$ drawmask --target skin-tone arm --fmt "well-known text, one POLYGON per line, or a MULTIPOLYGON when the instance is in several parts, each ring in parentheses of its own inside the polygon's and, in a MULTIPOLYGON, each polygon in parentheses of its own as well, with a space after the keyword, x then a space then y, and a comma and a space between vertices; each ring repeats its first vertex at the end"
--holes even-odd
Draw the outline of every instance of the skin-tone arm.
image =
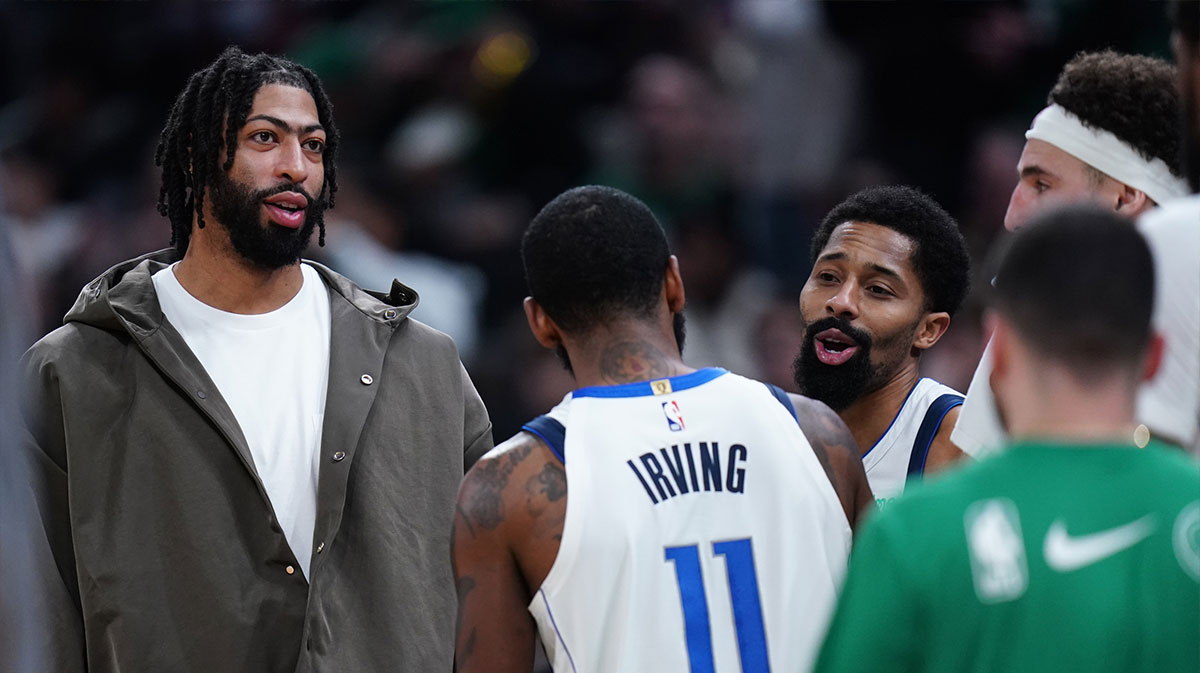
POLYGON ((833 485, 852 529, 856 529, 863 517, 874 505, 875 500, 867 480, 858 447, 846 425, 835 412, 822 402, 794 394, 789 394, 797 413, 801 428, 825 470, 833 485))
POLYGON ((537 627, 526 606, 544 579, 557 554, 566 508, 566 479, 561 462, 534 436, 521 432, 480 459, 467 474, 459 490, 452 539, 452 563, 459 603, 455 671, 466 672, 527 673, 532 668, 537 627))
POLYGON ((943 470, 959 460, 965 458, 966 454, 950 441, 950 437, 959 416, 962 405, 951 408, 946 414, 939 429, 932 442, 926 460, 925 473, 929 474, 943 470))

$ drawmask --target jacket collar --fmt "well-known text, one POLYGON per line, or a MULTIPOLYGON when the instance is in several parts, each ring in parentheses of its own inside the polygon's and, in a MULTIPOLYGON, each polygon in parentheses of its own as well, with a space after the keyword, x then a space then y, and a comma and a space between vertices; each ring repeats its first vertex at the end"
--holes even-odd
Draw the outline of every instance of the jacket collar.
MULTIPOLYGON (((64 322, 79 322, 108 330, 128 331, 136 336, 146 337, 159 329, 164 317, 150 276, 180 259, 174 247, 143 255, 116 265, 85 286, 71 309, 64 318, 64 322)), ((387 293, 363 290, 348 279, 319 263, 303 260, 315 268, 331 291, 339 294, 365 316, 380 323, 398 325, 419 304, 419 297, 416 291, 395 280, 387 293)))

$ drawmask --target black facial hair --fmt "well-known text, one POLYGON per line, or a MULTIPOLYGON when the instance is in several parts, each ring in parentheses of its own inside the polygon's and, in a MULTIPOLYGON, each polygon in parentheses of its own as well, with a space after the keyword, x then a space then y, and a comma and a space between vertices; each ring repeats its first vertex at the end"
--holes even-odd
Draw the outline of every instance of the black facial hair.
POLYGON ((296 183, 285 183, 273 188, 255 191, 228 176, 225 172, 217 171, 209 191, 215 220, 228 232, 232 246, 239 255, 256 266, 269 270, 276 270, 296 263, 308 245, 314 230, 322 221, 326 204, 323 198, 315 199, 296 183), (273 195, 289 191, 301 194, 309 201, 305 211, 305 220, 300 229, 294 230, 272 223, 262 224, 263 200, 273 195))
POLYGON ((877 348, 884 352, 890 352, 904 342, 910 342, 920 320, 909 329, 902 330, 877 343, 864 331, 850 325, 848 321, 834 315, 813 322, 805 326, 805 336, 798 354, 793 363, 794 381, 801 394, 823 402, 836 412, 840 413, 866 395, 882 387, 892 377, 908 352, 904 351, 892 361, 873 365, 870 357, 873 349, 877 348), (822 363, 816 356, 815 335, 831 328, 836 328, 855 341, 860 350, 843 364, 835 366, 822 363))

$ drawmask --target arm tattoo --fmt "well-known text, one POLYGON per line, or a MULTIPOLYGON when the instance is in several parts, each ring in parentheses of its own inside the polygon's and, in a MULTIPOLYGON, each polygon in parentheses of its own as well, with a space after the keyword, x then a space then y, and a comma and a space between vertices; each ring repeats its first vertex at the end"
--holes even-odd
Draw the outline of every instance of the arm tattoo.
POLYGON ((600 356, 600 373, 605 378, 616 383, 621 383, 670 377, 676 373, 675 369, 660 350, 652 344, 644 341, 621 341, 605 347, 600 356))
POLYGON ((519 444, 510 451, 492 460, 481 461, 472 472, 472 479, 475 485, 470 497, 469 509, 474 515, 475 523, 487 530, 495 529, 502 521, 504 517, 503 491, 507 486, 509 477, 518 464, 530 453, 533 447, 532 442, 527 441, 519 444))
POLYGON ((544 493, 549 501, 554 502, 559 500, 566 495, 566 482, 565 471, 557 463, 548 461, 543 467, 542 471, 530 478, 526 485, 527 492, 532 496, 539 492, 544 493))
POLYGON ((562 500, 567 495, 567 484, 564 470, 560 464, 555 461, 547 461, 544 465, 542 471, 528 479, 525 485, 527 496, 527 511, 534 520, 533 527, 530 532, 536 537, 548 536, 560 542, 562 528, 565 518, 565 512, 560 509, 555 509, 556 515, 543 518, 552 503, 562 500))

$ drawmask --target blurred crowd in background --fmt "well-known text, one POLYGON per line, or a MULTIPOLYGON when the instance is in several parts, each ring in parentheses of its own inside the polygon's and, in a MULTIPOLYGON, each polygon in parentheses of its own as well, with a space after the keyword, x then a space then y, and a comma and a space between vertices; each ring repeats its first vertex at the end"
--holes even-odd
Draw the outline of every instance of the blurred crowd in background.
MULTIPOLYGON (((692 366, 717 365, 794 390, 790 366, 801 342, 797 297, 809 271, 809 237, 827 210, 849 194, 871 184, 904 183, 927 191, 957 218, 972 249, 976 289, 985 285, 981 264, 1001 228, 1026 130, 1065 62, 1077 51, 1105 48, 1169 58, 1169 26, 1161 3, 1138 0, 1028 0, 1024 2, 817 2, 766 0, 596 2, 537 0, 526 2, 0 3, 0 215, 12 239, 18 279, 8 296, 26 304, 26 344, 57 326, 84 284, 119 261, 168 246, 170 225, 155 209, 160 179, 152 154, 171 102, 190 74, 208 63, 228 44, 286 55, 317 71, 331 97, 342 136, 336 209, 329 211, 327 245, 309 253, 369 289, 387 289, 395 277, 421 294, 414 317, 452 335, 491 414, 498 440, 555 403, 572 387, 570 376, 529 336, 521 306, 525 291, 518 249, 524 226, 543 204, 566 188, 591 182, 619 187, 649 203, 665 227, 680 261, 688 298, 686 359, 692 366)), ((921 359, 925 373, 965 392, 983 344, 978 290, 937 347, 921 359)))

